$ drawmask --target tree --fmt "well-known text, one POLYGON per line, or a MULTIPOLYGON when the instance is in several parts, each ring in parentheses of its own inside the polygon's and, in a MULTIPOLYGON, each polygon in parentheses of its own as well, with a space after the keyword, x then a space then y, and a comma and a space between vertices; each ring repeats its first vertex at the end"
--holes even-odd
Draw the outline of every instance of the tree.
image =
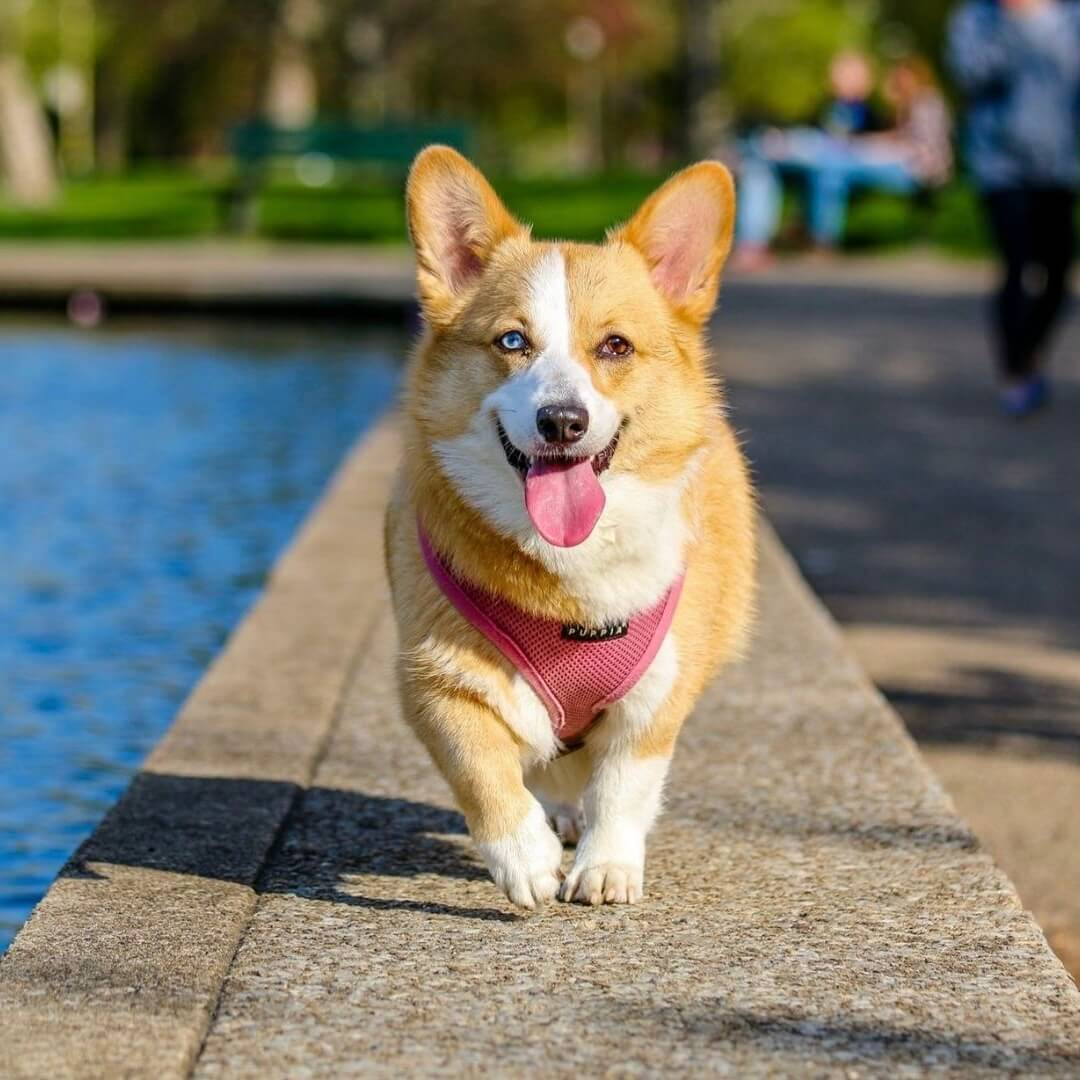
POLYGON ((923 53, 935 65, 941 61, 940 53, 946 36, 946 27, 954 7, 937 0, 880 0, 880 22, 887 33, 895 28, 906 41, 900 42, 923 53))
POLYGON ((825 81, 830 56, 844 48, 869 46, 874 25, 875 6, 861 0, 774 0, 766 5, 759 0, 727 0, 723 7, 723 65, 725 84, 732 108, 740 121, 761 121, 795 123, 812 119, 825 94, 825 81))
POLYGON ((0 164, 11 198, 20 205, 32 206, 46 204, 55 199, 58 189, 51 137, 43 110, 33 90, 22 54, 21 24, 24 13, 23 7, 9 0, 0 6, 0 164))
POLYGON ((282 127, 302 127, 314 121, 318 108, 317 80, 311 60, 311 44, 324 27, 325 14, 320 0, 283 0, 274 37, 273 56, 266 94, 266 113, 271 122, 282 127))
POLYGON ((708 0, 682 0, 681 67, 681 79, 682 87, 679 132, 679 148, 682 156, 688 159, 703 156, 709 148, 705 144, 704 122, 702 117, 704 102, 709 92, 713 74, 712 3, 708 0))

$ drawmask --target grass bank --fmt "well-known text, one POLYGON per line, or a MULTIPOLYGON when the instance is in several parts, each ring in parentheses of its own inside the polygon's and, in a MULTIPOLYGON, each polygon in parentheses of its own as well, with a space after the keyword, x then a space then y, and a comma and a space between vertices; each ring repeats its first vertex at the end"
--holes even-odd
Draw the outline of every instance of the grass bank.
MULTIPOLYGON (((0 201, 0 239, 81 240, 185 240, 218 236, 227 232, 230 179, 223 173, 151 169, 116 177, 97 177, 68 181, 57 204, 44 210, 22 211, 0 201)), ((400 178, 375 177, 346 179, 318 187, 304 186, 285 172, 268 182, 255 201, 255 233, 263 239, 285 242, 399 244, 406 240, 400 178)), ((533 223, 538 235, 578 240, 599 240, 608 226, 626 218, 662 178, 655 175, 623 174, 583 178, 494 179, 498 188, 516 214, 533 223)), ((858 197, 851 208, 845 246, 852 250, 900 248, 913 242, 928 243, 956 254, 980 254, 987 249, 974 192, 958 183, 924 204, 886 195, 870 194, 858 197)), ((797 214, 793 199, 787 213, 786 242, 798 242, 797 214)))

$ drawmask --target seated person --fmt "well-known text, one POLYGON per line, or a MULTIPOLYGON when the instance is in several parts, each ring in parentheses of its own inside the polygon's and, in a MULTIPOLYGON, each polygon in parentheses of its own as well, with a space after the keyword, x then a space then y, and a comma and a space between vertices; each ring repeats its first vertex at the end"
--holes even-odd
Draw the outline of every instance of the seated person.
POLYGON ((874 88, 874 70, 870 58, 860 51, 848 50, 838 53, 830 62, 828 75, 831 97, 821 111, 820 126, 823 131, 836 138, 847 138, 882 130, 885 126, 871 99, 874 88))
POLYGON ((793 175, 805 181, 808 229, 816 248, 831 251, 839 244, 844 228, 848 200, 852 189, 874 189, 909 194, 945 183, 952 173, 951 126, 948 109, 929 65, 917 56, 897 62, 885 77, 884 94, 895 114, 895 126, 884 132, 851 131, 838 135, 820 128, 765 132, 746 143, 740 171, 740 203, 737 233, 740 263, 749 269, 765 260, 780 223, 783 175, 793 175))

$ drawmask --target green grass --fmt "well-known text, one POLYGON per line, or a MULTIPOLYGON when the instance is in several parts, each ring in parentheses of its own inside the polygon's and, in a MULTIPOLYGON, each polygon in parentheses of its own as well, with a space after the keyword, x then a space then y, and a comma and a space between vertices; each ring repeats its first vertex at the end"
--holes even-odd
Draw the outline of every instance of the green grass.
MULTIPOLYGON (((140 172, 121 177, 75 180, 65 185, 60 202, 45 210, 20 210, 0 202, 0 239, 66 239, 70 240, 189 239, 226 234, 228 181, 225 176, 190 172, 140 172)), ((275 178, 262 189, 255 206, 256 233, 262 237, 279 241, 334 242, 388 244, 406 242, 401 179, 370 177, 319 188, 305 187, 289 179, 275 178)), ((506 180, 497 184, 513 211, 534 224, 537 234, 575 240, 597 240, 608 226, 629 216, 661 178, 646 176, 610 176, 601 178, 533 181, 506 180)))
MULTIPOLYGON (((90 178, 66 183, 60 202, 45 210, 18 210, 0 201, 0 239, 81 240, 183 240, 227 235, 228 178, 225 171, 209 172, 153 170, 112 178, 90 178)), ((406 242, 400 178, 358 177, 320 188, 303 187, 286 172, 265 185, 256 203, 256 235, 283 242, 398 244, 406 242)), ((574 240, 599 240, 609 226, 626 219, 660 180, 658 176, 621 174, 590 178, 494 180, 513 212, 534 225, 536 235, 574 240)), ((874 194, 857 197, 851 208, 845 247, 858 251, 899 248, 914 242, 928 243, 956 254, 978 254, 988 250, 975 193, 960 183, 938 194, 931 204, 922 207, 905 198, 874 194)))
MULTIPOLYGON (((259 235, 278 240, 384 243, 402 242, 406 235, 400 183, 370 181, 365 184, 314 189, 279 183, 269 186, 258 202, 257 217, 259 235)), ((601 239, 607 227, 627 218, 661 179, 647 176, 610 176, 601 178, 552 180, 496 180, 496 185, 514 214, 533 224, 536 235, 588 241, 601 239)))
POLYGON ((122 177, 81 180, 66 184, 58 204, 42 210, 20 210, 0 201, 0 238, 106 240, 152 239, 177 239, 208 235, 216 230, 220 216, 219 205, 223 184, 197 174, 180 172, 146 172, 122 177))
POLYGON ((980 255, 989 251, 989 244, 976 193, 966 184, 953 184, 924 201, 885 194, 860 195, 854 199, 847 220, 845 247, 851 250, 879 250, 905 247, 915 241, 933 246, 957 255, 980 255))

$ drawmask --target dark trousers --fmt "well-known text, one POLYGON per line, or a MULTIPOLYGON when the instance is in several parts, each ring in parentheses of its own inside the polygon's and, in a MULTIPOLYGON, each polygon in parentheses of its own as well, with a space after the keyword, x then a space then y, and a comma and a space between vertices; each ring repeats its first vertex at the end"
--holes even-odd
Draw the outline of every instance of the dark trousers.
POLYGON ((1037 369, 1041 351, 1054 324, 1061 313, 1067 293, 1069 272, 1074 250, 1074 193, 1070 189, 1023 187, 984 192, 984 202, 996 242, 1005 265, 1004 281, 994 303, 994 318, 1000 344, 1000 361, 1003 374, 1014 377, 1030 376, 1037 369))

